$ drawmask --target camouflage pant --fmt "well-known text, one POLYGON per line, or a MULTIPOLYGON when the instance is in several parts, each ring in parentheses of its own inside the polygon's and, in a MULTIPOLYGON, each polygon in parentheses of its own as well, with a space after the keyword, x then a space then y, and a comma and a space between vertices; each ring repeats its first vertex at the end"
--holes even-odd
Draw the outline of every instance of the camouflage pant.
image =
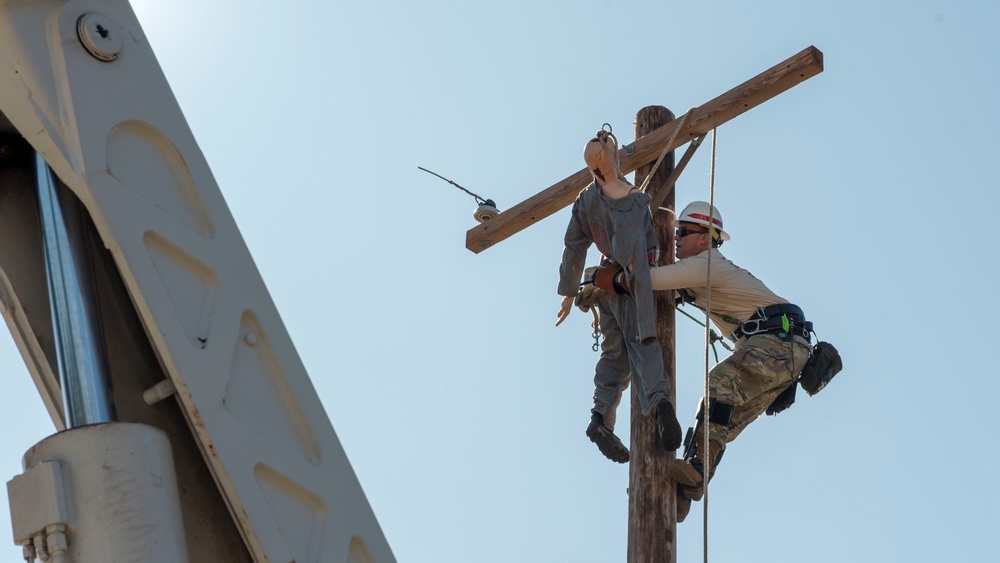
POLYGON ((752 422, 758 418, 780 393, 786 389, 801 371, 808 358, 811 349, 806 340, 796 336, 793 342, 785 342, 773 335, 762 334, 749 337, 738 350, 711 369, 709 376, 710 397, 719 402, 731 404, 734 408, 732 419, 729 427, 714 423, 710 424, 710 439, 720 444, 731 442, 752 422))

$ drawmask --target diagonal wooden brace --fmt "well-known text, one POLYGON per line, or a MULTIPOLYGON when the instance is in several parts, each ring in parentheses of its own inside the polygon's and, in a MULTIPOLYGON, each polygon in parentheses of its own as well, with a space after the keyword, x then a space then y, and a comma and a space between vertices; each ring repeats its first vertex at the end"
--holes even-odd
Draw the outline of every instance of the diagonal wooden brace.
MULTIPOLYGON (((672 150, 687 143, 724 123, 822 72, 823 68, 823 53, 811 45, 799 53, 699 107, 694 115, 690 115, 680 132, 674 136, 682 120, 677 118, 619 151, 621 174, 632 173, 639 167, 654 161, 665 148, 672 150)), ((592 176, 588 169, 584 168, 467 232, 466 246, 469 250, 478 253, 560 210, 573 202, 580 191, 592 182, 592 176)))
POLYGON ((692 141, 679 162, 671 172, 663 186, 652 198, 650 204, 650 208, 655 211, 663 202, 673 189, 676 182, 697 149, 701 144, 707 134, 703 134, 692 141))

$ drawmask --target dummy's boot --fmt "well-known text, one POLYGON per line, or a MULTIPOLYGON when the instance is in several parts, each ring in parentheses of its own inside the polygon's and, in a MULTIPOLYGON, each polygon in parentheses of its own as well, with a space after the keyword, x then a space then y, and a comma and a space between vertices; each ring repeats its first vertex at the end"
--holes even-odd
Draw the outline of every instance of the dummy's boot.
POLYGON ((663 398, 655 406, 655 412, 657 420, 657 428, 661 442, 667 450, 674 451, 680 447, 682 440, 682 432, 673 406, 669 399, 663 398))
POLYGON ((620 463, 625 463, 629 461, 629 451, 615 434, 604 423, 604 418, 602 414, 594 412, 590 423, 586 431, 588 438, 597 445, 602 454, 611 460, 620 463))

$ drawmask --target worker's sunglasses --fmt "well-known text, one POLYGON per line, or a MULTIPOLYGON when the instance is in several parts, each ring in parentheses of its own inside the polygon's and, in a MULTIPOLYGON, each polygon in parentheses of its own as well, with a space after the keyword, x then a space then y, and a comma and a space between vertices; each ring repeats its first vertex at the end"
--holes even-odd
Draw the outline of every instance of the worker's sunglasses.
POLYGON ((675 230, 675 236, 678 238, 682 238, 687 236, 691 234, 707 234, 707 231, 692 230, 684 227, 682 227, 675 230))

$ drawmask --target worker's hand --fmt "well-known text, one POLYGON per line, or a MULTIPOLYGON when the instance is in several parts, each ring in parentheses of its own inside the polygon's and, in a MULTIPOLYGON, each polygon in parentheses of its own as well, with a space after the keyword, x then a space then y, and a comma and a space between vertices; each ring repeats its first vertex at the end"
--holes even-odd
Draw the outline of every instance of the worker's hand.
POLYGON ((567 317, 570 313, 573 305, 574 297, 564 297, 562 301, 560 309, 557 315, 558 319, 555 326, 559 326, 567 317))

